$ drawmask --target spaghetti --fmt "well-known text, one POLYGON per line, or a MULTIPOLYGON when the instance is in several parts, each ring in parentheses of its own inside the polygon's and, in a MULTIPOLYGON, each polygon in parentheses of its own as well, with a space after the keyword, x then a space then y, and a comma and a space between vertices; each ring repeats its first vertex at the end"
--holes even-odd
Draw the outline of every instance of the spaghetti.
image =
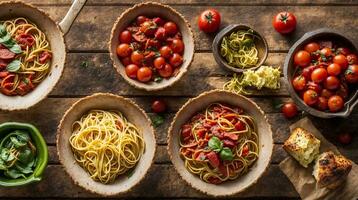
POLYGON ((1 83, 0 88, 2 93, 9 96, 24 95, 31 91, 42 81, 46 78, 50 70, 52 55, 50 45, 44 33, 33 23, 24 18, 16 18, 0 22, 1 33, 0 42, 0 79, 1 83), (16 48, 18 46, 21 48, 16 48))
POLYGON ((201 112, 192 117, 190 121, 182 126, 180 141, 180 154, 188 171, 199 176, 203 181, 214 184, 219 184, 226 181, 235 179, 248 172, 249 168, 255 163, 259 155, 259 148, 258 144, 259 140, 255 122, 253 118, 245 114, 241 108, 225 105, 218 103, 214 103, 207 107, 204 112, 201 112))
POLYGON ((106 184, 114 182, 118 176, 127 172, 135 166, 143 154, 145 147, 144 140, 136 126, 127 121, 127 120, 120 112, 114 111, 92 110, 73 124, 72 134, 69 140, 76 160, 90 175, 93 180, 106 184))
POLYGON ((239 68, 246 68, 251 67, 257 64, 258 60, 258 51, 255 45, 254 40, 257 36, 254 34, 252 29, 246 31, 240 30, 236 32, 232 32, 229 36, 225 36, 222 41, 221 44, 220 54, 225 58, 229 65, 239 68))

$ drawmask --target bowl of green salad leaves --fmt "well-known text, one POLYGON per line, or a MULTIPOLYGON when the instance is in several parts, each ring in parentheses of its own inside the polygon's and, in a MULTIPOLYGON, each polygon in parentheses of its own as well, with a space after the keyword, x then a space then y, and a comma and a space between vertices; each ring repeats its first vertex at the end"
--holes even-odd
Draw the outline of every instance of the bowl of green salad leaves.
POLYGON ((48 163, 48 151, 46 143, 38 129, 34 126, 26 123, 11 122, 0 124, 0 186, 9 187, 25 185, 31 183, 38 182, 42 179, 42 175, 48 163))

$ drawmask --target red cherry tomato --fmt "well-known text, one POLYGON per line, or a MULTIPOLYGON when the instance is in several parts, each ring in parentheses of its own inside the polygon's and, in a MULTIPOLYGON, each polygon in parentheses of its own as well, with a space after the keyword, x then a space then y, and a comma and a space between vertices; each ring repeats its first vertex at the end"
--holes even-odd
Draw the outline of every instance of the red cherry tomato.
POLYGON ((151 80, 152 76, 152 70, 148 67, 140 67, 142 68, 138 69, 137 74, 137 79, 142 82, 147 82, 151 80))
POLYGON ((327 110, 328 106, 328 102, 327 98, 321 96, 321 97, 318 98, 317 104, 317 108, 322 111, 323 111, 327 110))
POLYGON ((281 110, 285 117, 287 118, 291 118, 296 116, 298 112, 298 110, 296 104, 295 104, 291 102, 290 103, 286 103, 282 106, 281 110))
POLYGON ((144 55, 141 53, 137 51, 134 51, 131 55, 131 59, 132 63, 139 65, 139 66, 142 65, 142 64, 144 60, 144 55))
POLYGON ((143 23, 148 20, 148 18, 144 16, 138 16, 136 20, 136 22, 138 26, 142 24, 143 23))
POLYGON ((167 34, 173 36, 171 35, 175 35, 178 31, 177 25, 173 22, 167 22, 164 24, 164 28, 167 34))
POLYGON ((276 31, 282 34, 286 34, 290 33, 295 29, 296 25, 296 18, 292 13, 286 12, 280 12, 274 17, 273 21, 273 25, 276 31))
POLYGON ((133 64, 130 64, 125 67, 125 71, 128 77, 133 78, 131 79, 136 79, 137 77, 137 72, 139 68, 137 65, 133 64))
POLYGON ((156 69, 160 69, 164 67, 166 63, 165 59, 162 57, 157 57, 154 61, 154 66, 156 69))
POLYGON ((153 22, 156 23, 157 26, 163 26, 165 22, 162 18, 158 17, 154 17, 156 18, 153 18, 153 22))
POLYGON ((352 141, 352 135, 350 133, 344 132, 345 133, 340 133, 338 136, 338 141, 342 144, 350 144, 352 141))
POLYGON ((162 27, 159 27, 156 31, 154 35, 155 39, 159 40, 163 40, 162 41, 166 39, 167 35, 167 34, 166 30, 162 27))
POLYGON ((358 64, 358 59, 357 55, 353 54, 350 54, 346 56, 347 60, 349 64, 358 64))
POLYGON ((130 44, 131 40, 132 40, 132 36, 130 32, 128 30, 124 30, 126 31, 121 32, 119 38, 120 43, 125 43, 130 44))
POLYGON ((173 52, 171 48, 168 46, 164 46, 160 48, 160 52, 161 56, 168 59, 172 56, 173 52))
POLYGON ((318 43, 314 42, 312 42, 308 44, 304 47, 304 50, 310 53, 317 52, 315 51, 319 50, 320 47, 318 43))
POLYGON ((342 98, 343 97, 337 96, 339 95, 335 95, 331 97, 328 100, 328 106, 330 111, 332 112, 336 112, 342 109, 343 107, 344 102, 342 98))
POLYGON ((320 92, 321 94, 322 89, 321 85, 311 81, 306 84, 307 89, 309 89, 313 90, 319 94, 320 92))
POLYGON ((333 63, 331 64, 327 67, 327 71, 329 75, 336 76, 340 74, 341 70, 341 69, 340 65, 336 64, 337 63, 333 63))
POLYGON ((153 36, 155 33, 157 29, 157 25, 154 22, 150 21, 146 21, 144 22, 140 25, 140 29, 139 30, 145 34, 147 36, 153 36))
POLYGON ((167 64, 162 68, 158 70, 158 71, 161 77, 166 78, 170 77, 173 73, 173 69, 171 65, 167 64))
POLYGON ((174 39, 171 44, 170 46, 174 53, 178 53, 181 54, 184 50, 184 42, 183 44, 182 40, 178 39, 174 39))
POLYGON ((127 44, 125 43, 123 43, 119 45, 116 50, 118 56, 122 57, 126 57, 130 55, 131 55, 132 51, 131 47, 127 44))
POLYGON ((303 95, 303 99, 306 104, 310 106, 314 105, 318 100, 318 95, 316 91, 309 89, 310 90, 306 90, 303 95))
POLYGON ((159 100, 155 100, 152 104, 151 108, 154 113, 163 113, 166 109, 166 105, 163 101, 159 100))
POLYGON ((307 51, 301 50, 295 54, 294 59, 294 63, 299 66, 304 67, 310 64, 311 60, 310 54, 307 51))
POLYGON ((330 48, 326 47, 324 47, 324 48, 319 51, 323 54, 323 55, 327 57, 332 55, 332 50, 330 48))
POLYGON ((304 76, 300 75, 300 76, 295 77, 292 82, 294 89, 298 91, 304 90, 306 86, 306 80, 304 76))
POLYGON ((347 88, 346 84, 341 84, 336 92, 336 96, 337 95, 343 98, 343 99, 347 99, 349 94, 348 88, 347 88))
POLYGON ((348 65, 348 61, 344 55, 342 54, 338 54, 340 55, 336 55, 333 59, 333 62, 341 66, 341 68, 345 70, 346 69, 348 65))
POLYGON ((331 91, 327 89, 323 89, 321 92, 321 96, 327 99, 328 99, 335 94, 331 91))
POLYGON ((333 76, 328 76, 324 82, 324 86, 326 89, 333 90, 337 89, 340 85, 340 81, 337 77, 333 76))
POLYGON ((132 64, 131 59, 129 56, 127 57, 125 57, 121 59, 122 64, 125 66, 130 65, 128 64, 132 64))
POLYGON ((326 69, 322 68, 318 68, 314 70, 311 75, 311 80, 315 82, 315 83, 319 83, 323 81, 327 78, 328 74, 326 69))
POLYGON ((169 63, 174 67, 178 67, 183 63, 183 59, 182 56, 177 53, 174 53, 172 57, 170 58, 169 63))
POLYGON ((349 65, 348 69, 345 72, 345 79, 346 79, 348 83, 352 83, 353 84, 358 83, 358 65, 356 64, 352 64, 354 65, 349 65))
POLYGON ((311 80, 311 75, 314 69, 318 68, 317 67, 313 65, 312 65, 308 67, 305 67, 302 71, 302 76, 304 76, 306 80, 311 80))
POLYGON ((220 25, 221 19, 220 13, 217 10, 213 9, 209 9, 204 11, 199 15, 198 22, 199 29, 205 32, 209 33, 214 32, 218 30, 220 25))

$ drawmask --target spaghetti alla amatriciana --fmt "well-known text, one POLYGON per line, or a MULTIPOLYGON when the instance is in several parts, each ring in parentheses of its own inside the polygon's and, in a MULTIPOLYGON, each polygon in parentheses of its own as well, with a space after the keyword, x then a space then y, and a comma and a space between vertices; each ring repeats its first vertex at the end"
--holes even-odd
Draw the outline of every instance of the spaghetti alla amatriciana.
POLYGON ((11 96, 24 95, 31 91, 42 81, 46 78, 50 70, 52 55, 50 44, 45 35, 35 24, 24 18, 15 18, 10 20, 0 21, 0 82, 1 80, 0 90, 3 94, 11 96))
POLYGON ((76 160, 90 175, 93 180, 106 184, 114 182, 118 177, 120 175, 124 174, 134 167, 140 159, 145 149, 145 143, 143 138, 136 126, 129 122, 127 120, 120 112, 115 111, 91 110, 78 121, 73 124, 73 131, 69 140, 76 160))
POLYGON ((256 125, 253 118, 245 114, 241 108, 231 106, 218 103, 214 103, 207 107, 205 111, 199 113, 192 117, 190 121, 183 125, 180 132, 180 154, 188 171, 199 176, 203 181, 214 184, 219 184, 225 181, 233 180, 248 172, 249 168, 253 165, 258 158, 259 154, 259 140, 256 125))

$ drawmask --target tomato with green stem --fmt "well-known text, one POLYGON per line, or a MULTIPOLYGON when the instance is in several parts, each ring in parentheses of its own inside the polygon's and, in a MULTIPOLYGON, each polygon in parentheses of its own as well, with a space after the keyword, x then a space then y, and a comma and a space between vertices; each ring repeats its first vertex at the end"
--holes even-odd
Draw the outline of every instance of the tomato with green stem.
POLYGON ((288 12, 279 12, 274 18, 272 24, 273 22, 273 27, 274 27, 276 31, 282 34, 286 34, 290 33, 296 28, 296 24, 297 24, 296 18, 292 13, 288 12))
POLYGON ((335 95, 331 97, 328 100, 328 106, 330 111, 332 112, 336 112, 342 109, 344 104, 344 102, 342 98, 343 97, 337 96, 339 95, 335 95))
POLYGON ((217 10, 213 9, 210 9, 203 11, 200 15, 198 19, 198 25, 200 30, 205 32, 207 33, 211 33, 216 31, 219 29, 221 21, 221 17, 219 12, 217 10))
POLYGON ((303 99, 306 104, 310 106, 314 105, 318 100, 318 95, 316 91, 309 89, 310 90, 306 90, 303 94, 303 99))

